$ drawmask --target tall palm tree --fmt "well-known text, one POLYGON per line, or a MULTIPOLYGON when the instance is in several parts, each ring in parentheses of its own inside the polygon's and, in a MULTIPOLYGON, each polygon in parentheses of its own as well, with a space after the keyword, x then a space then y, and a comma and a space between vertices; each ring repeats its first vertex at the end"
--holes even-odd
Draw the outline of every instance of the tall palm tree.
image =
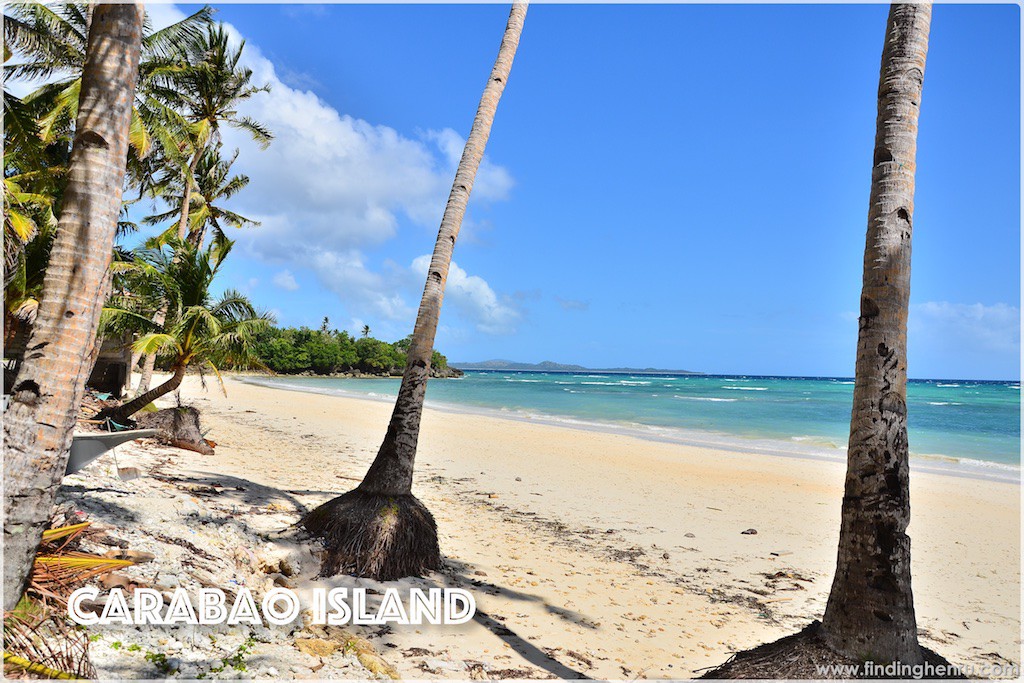
POLYGON ((106 310, 108 323, 141 323, 150 329, 134 344, 137 351, 164 357, 172 371, 171 378, 160 385, 112 409, 102 411, 98 416, 122 423, 143 407, 178 388, 189 368, 212 371, 219 379, 219 365, 228 364, 234 367, 260 366, 254 352, 255 336, 272 326, 272 317, 257 312, 247 298, 231 289, 216 300, 211 296, 210 289, 233 243, 229 241, 216 242, 204 251, 174 238, 171 250, 161 246, 143 250, 136 265, 135 291, 131 297, 113 297, 106 310), (142 299, 159 300, 159 305, 166 313, 164 322, 158 326, 149 321, 153 309, 143 302, 140 314, 138 306, 141 292, 142 299))
MULTIPOLYGON (((220 156, 221 145, 206 148, 195 168, 194 175, 195 186, 191 193, 191 206, 189 212, 189 239, 196 247, 201 247, 208 229, 212 229, 216 238, 225 239, 224 226, 238 228, 258 226, 259 222, 245 217, 223 207, 219 202, 229 199, 247 186, 251 180, 245 175, 231 175, 231 169, 238 156, 237 148, 229 160, 220 156)), ((143 222, 149 225, 155 225, 181 215, 180 203, 186 192, 184 186, 188 180, 173 171, 157 182, 155 193, 177 198, 177 203, 166 212, 146 217, 143 222)))
MULTIPOLYGON (((270 85, 252 86, 252 70, 239 65, 245 42, 233 48, 223 26, 212 27, 191 38, 178 52, 186 67, 165 72, 154 78, 154 96, 174 110, 182 112, 189 125, 191 156, 187 166, 182 172, 183 192, 177 227, 177 237, 195 242, 195 234, 189 234, 188 223, 196 168, 207 145, 219 143, 221 126, 226 125, 245 131, 264 148, 268 145, 274 136, 264 125, 237 112, 237 105, 258 93, 268 91, 270 85)), ((138 387, 138 395, 148 391, 155 364, 155 357, 147 355, 138 387)), ((162 311, 153 319, 156 324, 163 324, 162 311)))
POLYGON ((911 586, 910 541, 906 531, 910 519, 906 387, 907 379, 907 335, 918 123, 932 7, 927 4, 893 4, 889 12, 878 87, 876 130, 861 297, 854 395, 836 573, 823 619, 800 633, 737 655, 723 666, 706 674, 706 678, 771 677, 790 678, 823 676, 818 666, 832 664, 824 658, 838 656, 846 662, 920 664, 927 658, 934 663, 944 662, 940 656, 919 646, 911 586), (826 649, 815 656, 808 640, 826 649))
POLYGON ((131 119, 131 103, 137 80, 144 11, 141 3, 95 5, 90 26, 71 158, 57 235, 52 250, 36 321, 29 340, 30 350, 20 367, 4 419, 4 609, 13 609, 24 589, 35 553, 65 469, 74 425, 88 370, 87 361, 96 334, 120 207, 131 119))
MULTIPOLYGON (((7 78, 32 80, 57 77, 55 81, 41 87, 26 99, 41 102, 47 108, 39 121, 39 134, 45 141, 52 141, 56 134, 76 119, 81 85, 81 72, 85 61, 91 5, 84 3, 65 3, 51 6, 36 2, 20 0, 5 3, 4 26, 5 44, 22 57, 5 69, 7 78)), ((130 141, 132 153, 140 157, 148 156, 156 140, 165 154, 174 156, 181 145, 186 123, 154 95, 149 87, 158 75, 166 81, 167 75, 180 71, 176 56, 211 23, 212 9, 205 7, 182 20, 155 32, 151 28, 147 17, 144 21, 142 49, 139 70, 139 82, 133 103, 130 141)))
POLYGON ((910 540, 906 533, 910 518, 906 392, 907 374, 907 323, 909 303, 918 122, 932 8, 927 4, 896 4, 891 7, 881 66, 873 169, 861 299, 854 396, 836 574, 822 624, 827 641, 837 651, 849 657, 914 664, 922 661, 911 588, 910 540))
POLYGON ((443 295, 454 246, 499 102, 510 72, 526 16, 527 3, 514 2, 498 55, 481 99, 457 172, 440 226, 407 358, 407 363, 387 433, 375 459, 359 487, 311 511, 301 522, 307 530, 323 539, 328 552, 322 570, 325 575, 348 571, 381 580, 390 580, 438 568, 441 562, 435 522, 429 511, 411 492, 421 415, 443 295))
POLYGON ((188 235, 188 219, 194 172, 207 146, 219 142, 221 125, 226 125, 246 132, 264 148, 268 145, 274 136, 265 126, 249 117, 240 115, 237 110, 238 105, 258 93, 268 91, 270 85, 256 86, 252 84, 252 70, 239 64, 246 41, 241 41, 237 47, 232 46, 226 31, 222 25, 210 27, 187 42, 180 54, 189 66, 167 74, 155 90, 160 99, 176 110, 181 112, 190 124, 191 156, 188 167, 178 222, 178 238, 185 239, 188 235))

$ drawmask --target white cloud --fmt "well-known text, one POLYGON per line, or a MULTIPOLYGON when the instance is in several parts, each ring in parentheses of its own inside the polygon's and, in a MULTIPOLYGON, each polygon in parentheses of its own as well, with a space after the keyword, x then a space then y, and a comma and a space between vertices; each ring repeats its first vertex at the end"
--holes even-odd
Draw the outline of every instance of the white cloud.
MULTIPOLYGON (((503 167, 494 164, 485 156, 477 172, 473 187, 473 197, 490 201, 507 199, 514 184, 511 174, 503 167)), ((434 142, 447 159, 451 175, 453 179, 467 141, 454 130, 447 128, 440 131, 429 131, 426 136, 428 140, 434 142)))
MULTIPOLYGON (((249 116, 269 127, 275 138, 269 148, 262 151, 246 134, 227 127, 222 128, 224 147, 241 149, 235 170, 251 177, 249 187, 230 202, 232 209, 263 224, 244 233, 236 250, 263 261, 291 265, 273 277, 273 284, 291 292, 299 287, 291 271, 311 271, 322 285, 335 294, 356 322, 377 320, 379 328, 410 329, 415 311, 402 294, 418 301, 422 280, 412 286, 408 270, 392 264, 378 273, 367 265, 366 251, 395 237, 402 217, 425 228, 438 226, 465 141, 456 131, 448 128, 407 137, 394 129, 342 114, 311 91, 297 87, 303 81, 279 70, 249 41, 243 54, 243 63, 253 70, 252 83, 272 86, 239 106, 239 114, 249 116)), ((520 316, 517 310, 502 302, 486 282, 453 264, 447 294, 481 332, 508 333, 520 316)), ((484 157, 473 189, 473 201, 506 200, 514 184, 510 172, 484 157)), ((146 6, 152 26, 158 30, 187 16, 176 5, 154 3, 146 6)), ((236 44, 244 37, 228 23, 224 26, 236 44)), ((475 223, 468 215, 463 225, 471 232, 475 223)))
POLYGON ((273 284, 282 289, 289 291, 295 291, 299 289, 299 286, 291 272, 288 270, 284 270, 277 273, 272 279, 273 284))
POLYGON ((313 255, 309 265, 316 274, 322 285, 334 292, 354 310, 369 313, 389 321, 411 321, 415 310, 406 304, 401 294, 401 278, 392 273, 385 275, 366 268, 363 255, 355 249, 343 252, 327 251, 313 255))
POLYGON ((1020 346, 1020 308, 1003 303, 985 305, 980 303, 970 304, 943 302, 927 302, 911 306, 909 325, 912 334, 924 337, 945 347, 963 352, 1012 353, 1019 354, 1020 346))
MULTIPOLYGON (((521 316, 519 312, 507 301, 502 301, 485 280, 478 276, 469 274, 452 261, 445 289, 445 299, 453 304, 463 316, 472 321, 477 329, 488 334, 507 334, 513 332, 521 316)), ((431 255, 423 255, 413 260, 410 270, 421 277, 421 281, 425 280, 431 259, 431 255)))
MULTIPOLYGON (((317 251, 345 251, 377 245, 394 237, 401 215, 424 227, 438 225, 464 141, 452 129, 425 132, 422 139, 407 138, 394 129, 341 114, 311 91, 292 88, 281 80, 274 65, 250 42, 242 58, 253 71, 253 83, 270 83, 270 92, 258 94, 240 106, 240 111, 267 125, 276 138, 267 150, 260 150, 243 132, 224 128, 225 145, 243 149, 238 162, 252 181, 237 203, 264 222, 248 241, 255 252, 269 258, 281 257, 281 246, 307 251, 314 244, 317 251)), ((493 200, 506 198, 513 182, 507 169, 485 162, 481 167, 474 193, 474 199, 493 200)))
MULTIPOLYGON (((236 201, 237 211, 262 222, 260 228, 245 233, 244 249, 250 255, 264 261, 291 264, 296 269, 310 269, 325 287, 334 292, 353 316, 411 323, 415 310, 403 296, 416 297, 419 289, 408 289, 408 281, 397 267, 377 272, 368 265, 365 251, 395 238, 402 219, 430 228, 438 226, 465 140, 451 129, 424 132, 419 140, 406 137, 394 129, 341 114, 311 91, 296 89, 283 82, 273 64, 248 42, 243 60, 253 71, 253 83, 270 83, 270 93, 260 93, 239 107, 240 112, 265 124, 276 136, 268 150, 261 150, 241 132, 224 129, 225 146, 241 148, 238 165, 252 180, 236 201)), ((454 268, 448 291, 482 332, 501 333, 509 330, 519 313, 501 303, 486 282, 454 268)), ((507 198, 514 182, 509 171, 485 159, 480 168, 473 192, 474 200, 495 201, 507 198)))

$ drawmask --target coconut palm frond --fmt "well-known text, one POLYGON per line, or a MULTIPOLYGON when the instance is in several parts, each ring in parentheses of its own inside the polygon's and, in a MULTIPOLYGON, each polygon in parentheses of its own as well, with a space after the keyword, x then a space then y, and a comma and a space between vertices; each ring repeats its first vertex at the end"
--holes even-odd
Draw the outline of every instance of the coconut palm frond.
POLYGON ((91 526, 91 522, 84 522, 78 524, 47 529, 42 534, 42 541, 44 544, 56 541, 62 539, 71 539, 77 537, 91 526))
POLYGON ((23 599, 13 611, 4 615, 4 674, 26 673, 34 676, 59 680, 95 679, 96 674, 88 655, 88 634, 68 623, 61 611, 50 611, 38 602, 23 599))
POLYGON ((166 349, 170 349, 180 351, 180 346, 174 336, 166 333, 152 333, 143 336, 135 342, 132 346, 133 351, 144 354, 158 353, 166 349))
POLYGON ((147 35, 143 38, 143 46, 147 53, 155 57, 171 57, 180 53, 187 48, 188 44, 200 38, 204 30, 211 24, 214 10, 210 6, 205 6, 196 12, 180 21, 154 32, 149 32, 149 20, 147 16, 145 25, 147 35))

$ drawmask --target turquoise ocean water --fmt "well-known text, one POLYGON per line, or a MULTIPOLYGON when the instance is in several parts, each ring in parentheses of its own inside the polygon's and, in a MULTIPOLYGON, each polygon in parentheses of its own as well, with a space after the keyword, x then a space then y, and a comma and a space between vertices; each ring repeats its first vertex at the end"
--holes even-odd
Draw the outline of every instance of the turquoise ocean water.
MULTIPOLYGON (((427 404, 446 409, 500 414, 504 417, 569 424, 575 427, 626 432, 649 438, 757 452, 843 458, 848 436, 853 384, 851 379, 732 376, 468 371, 463 379, 430 380, 427 392, 427 404)), ((1020 480, 1020 383, 949 380, 912 380, 908 386, 909 435, 911 452, 917 467, 969 469, 990 477, 1020 480)), ((346 379, 279 376, 246 380, 293 390, 387 399, 396 396, 399 379, 346 379)))

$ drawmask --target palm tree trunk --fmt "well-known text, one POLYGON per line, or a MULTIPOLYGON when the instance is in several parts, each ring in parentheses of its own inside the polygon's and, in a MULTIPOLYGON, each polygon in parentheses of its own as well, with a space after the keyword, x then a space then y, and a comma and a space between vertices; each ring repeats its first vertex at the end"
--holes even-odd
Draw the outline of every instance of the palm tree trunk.
POLYGON ((873 170, 865 254, 853 407, 836 574, 823 620, 823 628, 829 644, 839 653, 859 659, 910 664, 921 663, 911 585, 910 540, 906 533, 910 516, 906 392, 907 370, 906 337, 910 288, 912 220, 914 208, 916 141, 931 14, 930 4, 894 4, 890 10, 881 67, 873 170))
POLYGON ((375 460, 359 487, 363 492, 384 495, 410 494, 422 411, 435 337, 453 250, 494 119, 498 103, 507 82, 521 34, 527 10, 527 3, 517 1, 513 5, 497 58, 482 96, 455 178, 438 233, 407 357, 407 363, 387 434, 375 460))
MULTIPOLYGON (((155 368, 156 354, 146 354, 143 364, 142 372, 138 386, 135 393, 136 396, 143 394, 149 390, 155 368)), ((167 309, 165 304, 154 315, 153 322, 158 329, 162 327, 166 319, 167 309)))
POLYGON ((59 227, 51 253, 38 314, 4 419, 4 609, 12 609, 22 595, 42 532, 50 516, 56 493, 64 472, 88 368, 88 359, 98 327, 105 279, 109 267, 121 199, 127 155, 131 106, 137 79, 143 17, 143 3, 95 5, 90 26, 75 134, 59 227))
POLYGON ((123 388, 123 395, 127 396, 131 389, 132 379, 134 371, 138 363, 142 356, 140 352, 130 351, 130 358, 125 380, 125 384, 123 388))
POLYGON ((179 239, 185 239, 188 233, 188 216, 190 208, 190 200, 192 192, 193 180, 193 175, 201 155, 205 147, 205 143, 198 145, 189 164, 189 169, 188 173, 184 179, 184 192, 183 201, 178 224, 177 235, 179 239))
POLYGON ((185 375, 186 366, 176 366, 170 379, 155 388, 137 396, 125 403, 115 408, 103 411, 97 416, 101 419, 108 418, 120 424, 150 403, 175 390, 179 387, 185 375))
POLYGON ((425 506, 411 493, 413 471, 426 386, 443 295, 454 246, 500 98, 508 78, 525 19, 527 3, 514 2, 499 52, 476 114, 441 223, 413 333, 402 383, 385 439, 360 486, 316 508, 303 518, 301 523, 310 533, 323 539, 326 551, 321 568, 322 576, 348 572, 384 581, 420 574, 440 567, 441 559, 435 520, 425 506))

